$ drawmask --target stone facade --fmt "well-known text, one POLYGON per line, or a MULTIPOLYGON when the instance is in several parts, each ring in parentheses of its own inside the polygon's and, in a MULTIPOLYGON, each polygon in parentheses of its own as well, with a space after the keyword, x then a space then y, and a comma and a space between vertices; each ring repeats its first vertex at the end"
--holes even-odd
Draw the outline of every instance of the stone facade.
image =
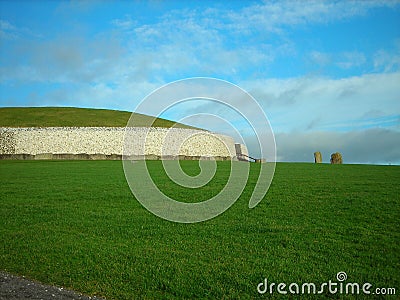
MULTIPOLYGON (((167 158, 171 159, 182 158, 191 159, 205 157, 218 157, 222 159, 235 159, 237 154, 237 148, 233 139, 228 136, 195 129, 169 128, 155 128, 133 127, 127 129, 123 127, 60 127, 38 128, 4 128, 0 129, 0 158, 16 158, 22 155, 35 159, 120 159, 122 155, 129 155, 134 157, 167 158)), ((247 154, 246 146, 240 145, 241 149, 247 154)))

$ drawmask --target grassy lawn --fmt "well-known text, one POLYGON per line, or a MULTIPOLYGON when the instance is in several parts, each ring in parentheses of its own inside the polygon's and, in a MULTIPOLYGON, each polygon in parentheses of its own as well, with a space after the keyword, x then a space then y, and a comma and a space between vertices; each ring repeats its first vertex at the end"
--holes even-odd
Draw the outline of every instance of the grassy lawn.
MULTIPOLYGON (((0 127, 104 127, 125 127, 132 113, 132 112, 101 109, 78 108, 68 107, 6 107, 0 109, 0 127)), ((156 118, 141 114, 136 114, 135 123, 136 127, 144 126, 148 127, 150 123, 154 127, 170 127, 174 126, 180 128, 194 128, 189 126, 164 119, 156 118)))
MULTIPOLYGON (((269 282, 298 283, 336 281, 336 275, 340 270, 348 274, 347 282, 370 283, 375 287, 395 287, 398 298, 400 291, 400 166, 341 165, 286 163, 277 163, 274 180, 266 197, 254 210, 246 208, 256 178, 258 165, 252 163, 250 180, 241 198, 221 216, 206 222, 193 224, 172 223, 156 217, 144 209, 133 197, 126 182, 120 161, 0 161, 1 240, 0 255, 0 269, 51 284, 67 287, 87 294, 105 296, 110 299, 163 298, 214 298, 245 299, 258 297, 257 284, 267 277, 269 282)), ((218 192, 225 183, 230 162, 219 162, 216 177, 206 186, 199 190, 174 187, 161 171, 161 161, 149 161, 148 165, 157 182, 167 194, 178 199, 194 198, 202 200, 218 192)), ((193 176, 199 171, 197 161, 183 161, 181 166, 193 176)), ((341 295, 324 295, 336 299, 341 295)), ((271 296, 266 294, 260 298, 267 298, 271 296)))

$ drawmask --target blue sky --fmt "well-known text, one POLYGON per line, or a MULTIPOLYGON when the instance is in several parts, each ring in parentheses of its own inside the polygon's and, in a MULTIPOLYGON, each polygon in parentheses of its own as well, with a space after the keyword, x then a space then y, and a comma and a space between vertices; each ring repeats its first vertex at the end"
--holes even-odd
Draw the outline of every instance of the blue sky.
MULTIPOLYGON (((400 1, 137 1, 118 1, 114 2, 80 1, 63 2, 51 1, 0 1, 0 106, 68 106, 106 108, 132 111, 147 94, 167 83, 188 77, 207 76, 229 81, 248 91, 260 104, 269 119, 276 138, 278 161, 313 161, 312 153, 318 150, 322 152, 324 161, 328 163, 331 152, 341 151, 347 163, 400 163, 400 1)), ((165 118, 178 119, 189 112, 216 111, 225 116, 230 115, 209 103, 194 102, 166 113, 165 118)), ((206 122, 194 117, 193 125, 228 133, 219 123, 206 122)), ((241 133, 247 132, 243 122, 235 121, 241 133)), ((251 152, 253 147, 250 140, 248 146, 251 152)))

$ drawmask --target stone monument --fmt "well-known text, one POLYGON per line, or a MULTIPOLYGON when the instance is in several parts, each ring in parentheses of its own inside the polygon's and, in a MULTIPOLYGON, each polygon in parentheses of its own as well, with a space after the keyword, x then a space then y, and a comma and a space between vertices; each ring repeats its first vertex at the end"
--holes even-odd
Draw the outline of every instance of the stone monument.
POLYGON ((314 152, 314 159, 315 163, 322 163, 322 156, 321 152, 317 151, 319 152, 314 152))
POLYGON ((342 155, 338 152, 331 154, 331 158, 330 160, 331 164, 342 164, 343 162, 342 155))

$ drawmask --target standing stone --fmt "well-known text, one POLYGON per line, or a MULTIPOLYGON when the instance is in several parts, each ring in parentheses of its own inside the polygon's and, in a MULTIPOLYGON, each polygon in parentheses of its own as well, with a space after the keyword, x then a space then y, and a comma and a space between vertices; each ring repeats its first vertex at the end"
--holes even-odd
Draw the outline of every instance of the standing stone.
POLYGON ((321 152, 317 151, 319 152, 314 152, 314 159, 315 163, 322 163, 322 156, 321 152))
POLYGON ((330 160, 331 164, 342 164, 343 162, 342 155, 338 152, 331 154, 331 158, 330 160))

